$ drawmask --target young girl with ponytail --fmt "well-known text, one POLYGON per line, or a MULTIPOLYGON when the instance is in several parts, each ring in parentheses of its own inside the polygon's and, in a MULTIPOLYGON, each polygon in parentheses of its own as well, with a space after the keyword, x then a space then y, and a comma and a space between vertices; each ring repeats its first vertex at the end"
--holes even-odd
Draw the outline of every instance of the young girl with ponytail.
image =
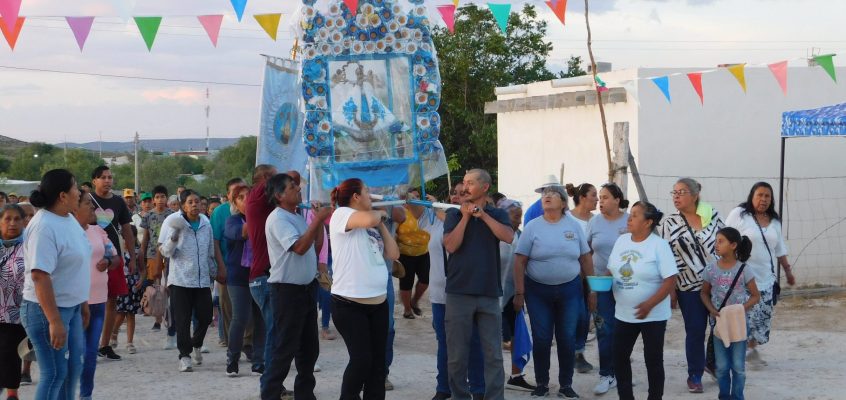
POLYGON ((760 296, 752 271, 745 271, 746 263, 750 256, 752 248, 750 239, 740 234, 738 230, 726 226, 717 232, 715 246, 716 253, 720 258, 706 267, 703 273, 703 282, 701 297, 712 318, 717 319, 717 326, 713 340, 713 345, 720 399, 744 399, 743 390, 745 383, 746 313, 759 301, 760 296))

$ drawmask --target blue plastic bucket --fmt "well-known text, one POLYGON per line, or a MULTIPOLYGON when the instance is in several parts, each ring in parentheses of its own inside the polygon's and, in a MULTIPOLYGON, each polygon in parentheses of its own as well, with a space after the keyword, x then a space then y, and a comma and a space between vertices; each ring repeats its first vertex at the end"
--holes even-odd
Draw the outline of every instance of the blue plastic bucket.
POLYGON ((599 292, 606 292, 611 290, 613 281, 613 276, 588 276, 587 279, 589 286, 592 291, 599 292))

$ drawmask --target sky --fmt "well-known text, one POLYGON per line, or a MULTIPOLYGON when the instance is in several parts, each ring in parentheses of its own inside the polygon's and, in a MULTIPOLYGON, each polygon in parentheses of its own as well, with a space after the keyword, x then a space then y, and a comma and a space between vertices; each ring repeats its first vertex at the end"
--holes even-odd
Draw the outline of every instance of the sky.
MULTIPOLYGON (((256 134, 259 123, 263 54, 287 57, 294 42, 290 16, 301 2, 294 0, 248 0, 243 20, 239 24, 229 0, 74 0, 24 0, 20 14, 28 17, 14 51, 0 40, 0 134, 27 141, 59 142, 130 141, 137 130, 142 139, 205 137, 205 104, 210 106, 211 137, 234 137, 256 134), (165 16, 152 51, 148 51, 133 21, 121 19, 121 8, 130 9, 133 16, 165 16), (97 16, 84 50, 80 52, 63 16, 97 16), (195 16, 206 14, 225 14, 217 48, 213 47, 195 16), (283 12, 277 42, 272 41, 252 18, 253 14, 283 12), (211 82, 215 84, 124 79, 100 76, 24 71, 19 68, 211 82)), ((811 0, 590 0, 591 26, 596 60, 611 62, 614 69, 641 67, 711 67, 727 63, 763 63, 808 56, 812 52, 846 54, 846 29, 837 15, 846 15, 846 1, 811 0)), ((555 47, 547 62, 551 69, 561 69, 572 54, 587 59, 584 1, 570 0, 563 26, 540 0, 531 0, 549 23, 547 38, 555 47)), ((434 7, 452 0, 427 0, 431 19, 441 24, 434 7)), ((846 57, 835 58, 835 65, 843 65, 846 57)), ((516 9, 527 1, 511 1, 516 9)))

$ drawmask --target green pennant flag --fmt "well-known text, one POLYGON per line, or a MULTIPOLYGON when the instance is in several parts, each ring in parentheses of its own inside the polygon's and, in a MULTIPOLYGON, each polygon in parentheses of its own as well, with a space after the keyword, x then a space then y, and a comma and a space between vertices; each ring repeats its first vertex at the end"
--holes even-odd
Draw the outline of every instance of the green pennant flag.
POLYGON ((836 54, 827 54, 825 55, 819 55, 813 57, 814 61, 818 63, 828 74, 836 83, 836 75, 834 66, 833 62, 833 58, 836 54))
POLYGON ((511 4, 509 3, 504 4, 488 3, 489 8, 497 22, 503 34, 505 34, 507 30, 507 26, 511 8, 511 4))
POLYGON ((162 17, 134 17, 137 26, 144 40, 149 51, 151 51, 158 30, 161 23, 162 17))

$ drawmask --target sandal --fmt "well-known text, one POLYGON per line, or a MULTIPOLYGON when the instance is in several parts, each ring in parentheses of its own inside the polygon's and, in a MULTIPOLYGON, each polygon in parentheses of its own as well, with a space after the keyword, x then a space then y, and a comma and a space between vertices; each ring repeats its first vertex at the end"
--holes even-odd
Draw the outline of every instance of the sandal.
POLYGON ((321 332, 321 338, 324 340, 335 340, 337 336, 333 333, 327 328, 328 329, 322 329, 321 332))
POLYGON ((422 316, 422 310, 416 305, 412 305, 411 308, 414 314, 418 316, 422 316))
POLYGON ((414 314, 415 313, 404 313, 403 316, 406 319, 414 319, 416 318, 414 314))

